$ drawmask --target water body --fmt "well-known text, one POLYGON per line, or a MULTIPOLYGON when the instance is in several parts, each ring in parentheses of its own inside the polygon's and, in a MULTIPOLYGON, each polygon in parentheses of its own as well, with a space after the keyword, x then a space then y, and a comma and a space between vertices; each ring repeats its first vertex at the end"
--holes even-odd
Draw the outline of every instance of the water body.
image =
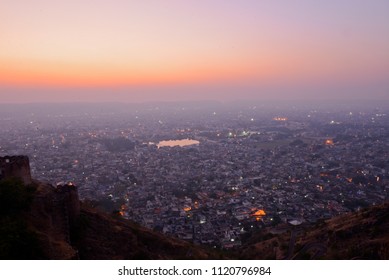
POLYGON ((160 141, 157 145, 158 148, 163 147, 171 147, 178 146, 183 147, 185 146, 196 145, 200 144, 200 142, 196 140, 188 139, 183 139, 181 140, 168 140, 160 141))

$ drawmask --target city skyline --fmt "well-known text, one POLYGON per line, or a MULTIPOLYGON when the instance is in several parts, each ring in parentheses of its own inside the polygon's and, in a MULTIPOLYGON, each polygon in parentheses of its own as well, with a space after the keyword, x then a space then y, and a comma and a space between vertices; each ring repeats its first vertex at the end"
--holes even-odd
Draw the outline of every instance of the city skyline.
POLYGON ((297 99, 306 100, 341 99, 363 99, 388 100, 389 82, 389 39, 384 35, 389 34, 388 1, 314 1, 287 2, 248 1, 238 3, 233 1, 154 1, 150 3, 119 1, 68 1, 59 3, 50 1, 5 1, 0 2, 0 35, 3 39, 0 48, 0 103, 61 102, 130 102, 208 100, 229 101, 238 99, 273 100, 297 99))

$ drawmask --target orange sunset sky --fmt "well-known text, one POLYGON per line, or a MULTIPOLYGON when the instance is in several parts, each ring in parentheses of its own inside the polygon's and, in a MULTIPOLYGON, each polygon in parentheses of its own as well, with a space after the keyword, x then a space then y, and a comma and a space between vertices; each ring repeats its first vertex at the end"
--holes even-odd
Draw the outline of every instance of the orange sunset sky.
POLYGON ((259 0, 235 1, 198 0, 178 1, 76 0, 59 1, 51 0, 0 0, 0 103, 59 102, 125 102, 193 100, 280 99, 389 99, 389 1, 336 0, 264 1, 259 0))

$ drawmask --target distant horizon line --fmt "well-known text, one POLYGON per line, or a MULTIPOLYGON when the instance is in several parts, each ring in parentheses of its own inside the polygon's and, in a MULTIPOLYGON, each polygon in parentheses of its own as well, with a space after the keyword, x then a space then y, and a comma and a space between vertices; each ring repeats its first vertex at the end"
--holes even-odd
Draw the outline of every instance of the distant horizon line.
POLYGON ((0 106, 11 105, 59 105, 66 104, 93 105, 126 105, 145 104, 143 105, 152 104, 184 104, 215 103, 221 104, 242 103, 260 102, 267 103, 325 103, 332 102, 341 103, 345 102, 349 103, 374 102, 389 102, 389 97, 388 99, 382 98, 364 98, 352 99, 342 98, 338 99, 336 98, 320 99, 298 98, 293 99, 247 99, 225 100, 210 99, 196 100, 179 100, 175 101, 171 100, 158 100, 136 101, 60 101, 56 102, 52 101, 47 102, 43 101, 31 102, 6 102, 4 103, 0 102, 0 106))

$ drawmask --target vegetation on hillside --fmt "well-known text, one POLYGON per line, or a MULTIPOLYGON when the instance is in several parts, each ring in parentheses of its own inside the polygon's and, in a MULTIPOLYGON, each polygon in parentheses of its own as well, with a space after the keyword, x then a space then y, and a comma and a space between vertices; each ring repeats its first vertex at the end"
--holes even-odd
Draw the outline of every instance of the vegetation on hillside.
POLYGON ((24 217, 25 212, 29 210, 35 190, 34 185, 25 186, 21 181, 13 180, 4 180, 0 182, 0 259, 38 259, 42 256, 40 248, 41 248, 35 232, 30 229, 29 228, 24 217))

